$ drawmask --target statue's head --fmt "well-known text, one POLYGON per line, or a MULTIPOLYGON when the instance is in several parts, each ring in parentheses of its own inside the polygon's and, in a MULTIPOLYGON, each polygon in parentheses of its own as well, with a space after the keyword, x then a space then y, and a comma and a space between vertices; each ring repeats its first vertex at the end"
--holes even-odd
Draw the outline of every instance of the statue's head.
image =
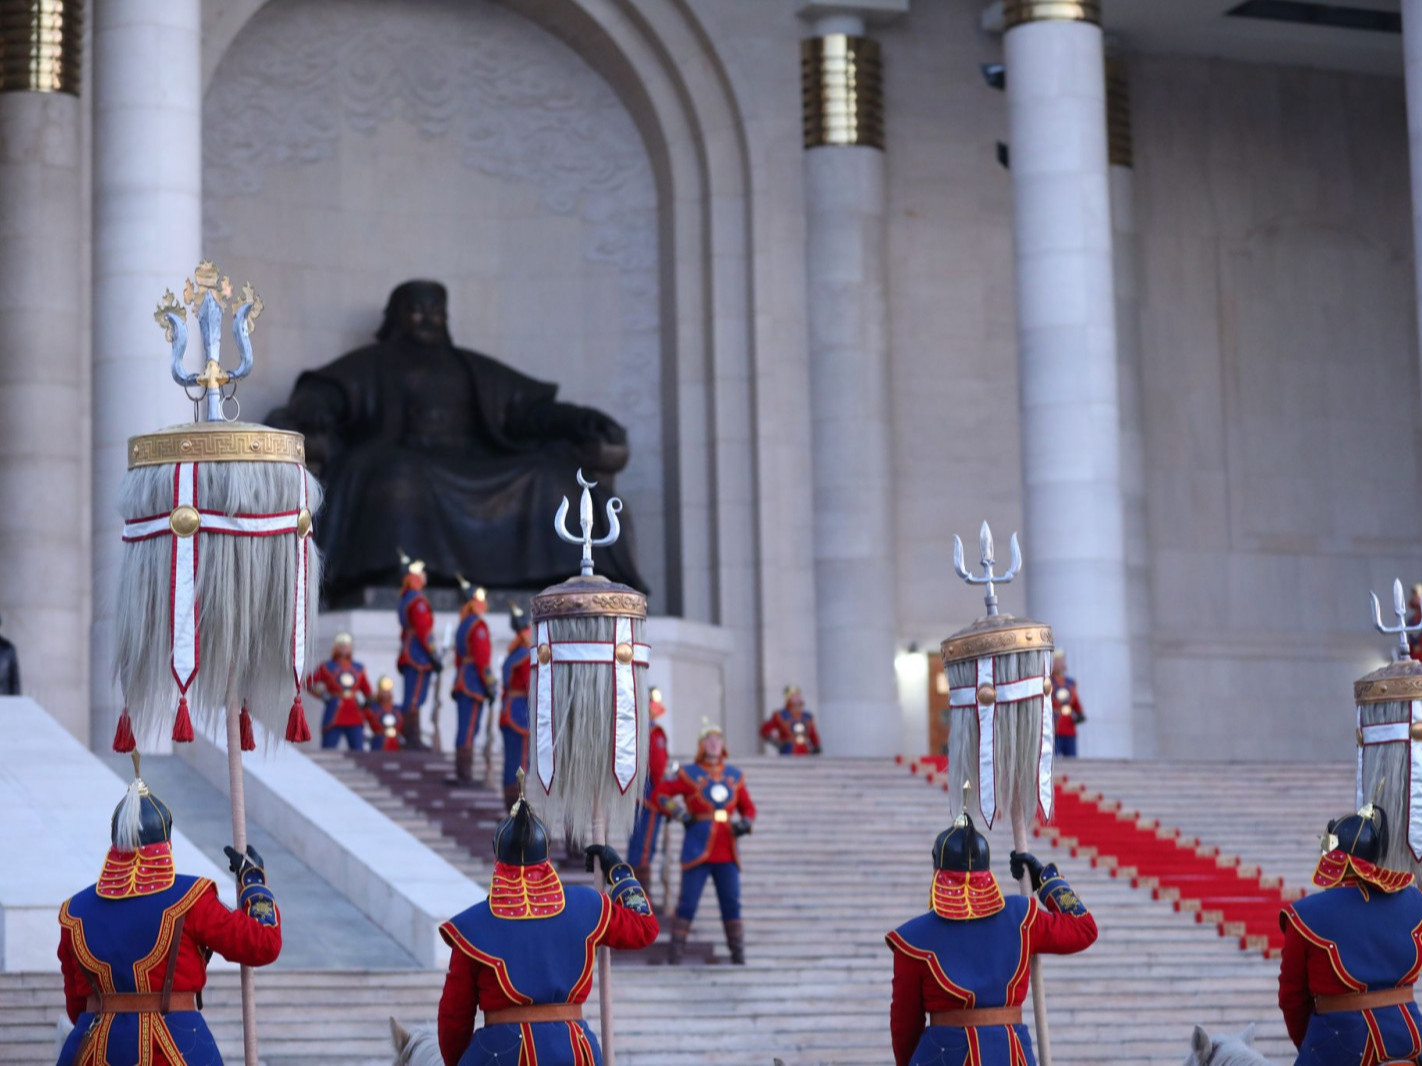
POLYGON ((382 341, 403 341, 432 346, 452 344, 447 325, 447 290, 441 283, 427 280, 411 280, 397 286, 389 296, 382 324, 375 337, 382 341))

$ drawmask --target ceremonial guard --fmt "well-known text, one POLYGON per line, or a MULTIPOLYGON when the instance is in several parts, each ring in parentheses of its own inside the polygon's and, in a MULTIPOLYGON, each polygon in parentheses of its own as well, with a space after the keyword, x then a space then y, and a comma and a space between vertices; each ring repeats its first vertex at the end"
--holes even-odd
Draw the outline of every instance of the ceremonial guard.
POLYGON ((1382 808, 1367 804, 1356 814, 1328 822, 1323 850, 1312 880, 1324 890, 1285 907, 1279 918, 1285 936, 1279 979, 1279 1003, 1291 1039, 1300 1051, 1295 1066, 1334 1066, 1341 1063, 1369 1066, 1396 1061, 1416 1062, 1422 1054, 1422 1017, 1414 1001, 1414 984, 1422 967, 1417 938, 1422 927, 1422 896, 1412 874, 1386 869, 1380 864, 1389 847, 1389 821, 1382 808))
POLYGON ((1096 922, 1053 864, 1043 866, 1032 854, 1013 852, 1009 860, 1014 879, 1030 873, 1035 896, 1004 897, 990 867, 990 847, 965 810, 935 841, 932 855, 935 872, 930 894, 930 910, 886 935, 895 959, 890 1024, 896 1066, 925 1066, 950 1063, 978 1066, 1036 1066, 1031 1040, 1021 1015, 1027 992, 1029 962, 1034 955, 1079 953, 1098 938, 1096 922))
POLYGON ((484 589, 474 587, 461 576, 458 580, 465 599, 454 641, 456 661, 456 676, 453 691, 458 713, 455 747, 455 774, 445 783, 460 785, 472 783, 473 773, 474 743, 485 703, 494 697, 495 678, 491 665, 491 640, 488 626, 484 619, 487 608, 487 597, 484 589))
POLYGON ((402 716, 394 701, 394 682, 389 676, 383 676, 378 679, 373 705, 367 707, 367 718, 373 733, 372 750, 397 751, 401 750, 401 730, 402 716))
POLYGON ((530 621, 526 613, 516 604, 510 603, 510 622, 515 634, 502 665, 502 703, 499 724, 503 742, 504 766, 502 779, 506 806, 512 807, 519 794, 518 773, 528 765, 529 715, 529 694, 531 667, 530 621))
POLYGON ((761 726, 760 735, 762 739, 775 745, 780 754, 798 756, 819 754, 822 748, 812 713, 805 709, 804 698, 798 686, 786 686, 784 706, 773 713, 761 726))
POLYGON ((549 834, 519 792, 512 813, 499 824, 494 837, 495 864, 487 898, 442 925, 441 934, 453 950, 438 1014, 439 1045, 445 1066, 533 1066, 602 1066, 600 1042, 583 1019, 582 1008, 591 988, 595 948, 641 949, 654 941, 660 929, 633 870, 608 846, 592 845, 586 850, 589 871, 598 857, 608 884, 606 895, 588 886, 563 885, 549 861, 549 834), (474 1031, 476 1011, 484 1010, 484 1026, 474 1031))
POLYGON ((97 882, 67 900, 60 909, 60 958, 67 1014, 74 1025, 59 1056, 58 1066, 218 1066, 223 1061, 200 1011, 208 959, 214 951, 229 960, 251 966, 267 965, 278 957, 282 942, 279 913, 266 883, 261 857, 249 846, 245 855, 226 847, 239 883, 238 911, 231 911, 220 901, 213 881, 176 873, 171 848, 172 814, 141 780, 134 755, 135 777, 111 819, 111 845, 97 882))
POLYGON ((708 877, 714 881, 731 961, 737 965, 745 962, 743 924, 741 919, 738 838, 752 831, 756 810, 740 770, 726 762, 723 731, 707 721, 700 734, 695 764, 681 766, 675 775, 657 784, 655 794, 664 813, 686 826, 681 856, 682 875, 681 888, 672 927, 668 962, 675 964, 680 962, 701 895, 708 877), (678 797, 684 802, 679 808, 674 802, 678 797))
POLYGON ((1077 754, 1077 725, 1085 721, 1086 717, 1080 703, 1076 680, 1066 674, 1065 653, 1059 649, 1053 652, 1051 678, 1055 728, 1055 754, 1074 758, 1077 754))
POLYGON ((364 750, 364 730, 367 719, 364 709, 373 695, 363 664, 353 660, 353 639, 348 633, 336 635, 330 658, 320 665, 308 682, 308 690, 324 701, 321 736, 323 749, 335 749, 344 736, 349 748, 356 751, 364 750))
POLYGON ((427 581, 424 562, 413 560, 401 553, 401 562, 405 571, 397 613, 401 625, 400 648, 397 664, 403 683, 401 710, 406 747, 414 751, 425 748, 421 733, 421 712, 431 684, 431 675, 442 671, 442 660, 432 641, 434 622, 433 613, 424 591, 427 581))
POLYGON ((654 686, 649 693, 648 712, 650 724, 648 748, 648 768, 642 803, 638 810, 628 846, 628 859, 643 886, 650 884, 651 866, 655 858, 657 843, 664 818, 653 797, 656 785, 666 777, 669 758, 667 734, 661 722, 666 712, 660 689, 654 686))

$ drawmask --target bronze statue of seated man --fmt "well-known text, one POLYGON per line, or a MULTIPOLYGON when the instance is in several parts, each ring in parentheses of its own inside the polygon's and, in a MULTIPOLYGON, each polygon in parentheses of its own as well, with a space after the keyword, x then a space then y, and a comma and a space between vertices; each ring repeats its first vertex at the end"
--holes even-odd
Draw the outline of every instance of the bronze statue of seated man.
MULTIPOLYGON (((594 491, 599 512, 612 491, 611 477, 629 461, 625 427, 599 410, 557 401, 557 385, 535 380, 483 354, 455 347, 447 329, 447 295, 443 284, 409 280, 391 293, 376 342, 299 376, 287 405, 269 414, 268 424, 299 430, 306 435, 308 465, 322 480, 326 495, 316 534, 325 559, 325 597, 333 607, 358 602, 365 587, 399 585, 398 549, 422 558, 430 572, 450 580, 456 572, 492 588, 540 588, 564 579, 577 563, 576 550, 558 540, 550 518, 564 495, 574 496, 578 468, 601 483, 594 491)), ((625 536, 599 562, 599 571, 616 580, 644 589, 625 536)))

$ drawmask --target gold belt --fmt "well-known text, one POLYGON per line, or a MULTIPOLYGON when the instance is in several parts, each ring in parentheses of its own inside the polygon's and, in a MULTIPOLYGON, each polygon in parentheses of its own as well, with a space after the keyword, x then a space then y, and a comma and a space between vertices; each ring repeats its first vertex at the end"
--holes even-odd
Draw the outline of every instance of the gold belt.
POLYGON ((582 1004, 563 1003, 512 1007, 485 1014, 485 1025, 514 1024, 548 1022, 571 1022, 583 1020, 582 1004))
POLYGON ((968 1009, 941 1011, 933 1011, 929 1013, 929 1025, 934 1026, 977 1027, 982 1026, 1022 1024, 1022 1007, 1018 1005, 992 1008, 968 1009))
POLYGON ((729 813, 725 810, 718 810, 707 814, 696 814, 695 820, 701 822, 710 822, 725 823, 729 821, 729 813))

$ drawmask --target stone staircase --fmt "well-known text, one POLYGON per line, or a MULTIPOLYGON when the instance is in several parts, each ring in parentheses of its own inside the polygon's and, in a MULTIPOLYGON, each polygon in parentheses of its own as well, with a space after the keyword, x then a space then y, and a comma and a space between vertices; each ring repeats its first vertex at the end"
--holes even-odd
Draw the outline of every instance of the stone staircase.
MULTIPOLYGON (((892 962, 882 934, 926 908, 932 839, 946 822, 946 796, 884 760, 738 759, 761 812, 755 833, 742 842, 749 965, 614 965, 618 1061, 622 1066, 769 1065, 776 1056, 790 1066, 889 1063, 887 1022, 892 962)), ((1293 1058, 1275 1003, 1277 963, 1241 951, 1229 940, 1082 859, 1062 855, 1039 839, 1040 856, 1058 860, 1102 925, 1102 937, 1088 953, 1045 961, 1054 1060, 1063 1066, 1121 1063, 1174 1066, 1183 1060, 1193 1023, 1228 1032, 1258 1021, 1260 1049, 1280 1063, 1293 1058)), ((1298 873, 1316 853, 1316 822, 1349 806, 1352 780, 1346 768, 1082 762, 1067 768, 1075 778, 1166 821, 1164 811, 1198 822, 1191 835, 1238 841, 1250 860, 1302 884, 1298 873), (1292 796, 1299 811, 1279 811, 1279 796, 1292 796), (1178 787, 1188 799, 1178 806, 1169 791, 1178 787)), ((262 1060, 269 1066, 389 1063, 387 1017, 392 1013, 408 1024, 432 1022, 443 976, 410 970, 259 973, 262 1060)), ((318 755, 332 772, 477 880, 488 877, 487 846, 499 805, 495 791, 435 792, 427 786, 448 764, 438 757, 404 756, 405 767, 375 767, 376 756, 318 755), (423 807, 441 800, 442 834, 423 807)), ((54 1022, 62 1010, 57 975, 0 974, 0 1063, 53 1063, 54 1022)), ((235 976, 216 975, 209 986, 207 1016, 230 1063, 240 1062, 235 976)), ((707 891, 695 932, 719 960, 723 953, 713 892, 707 891)), ((991 835, 999 874, 1005 881, 1010 832, 1001 822, 991 835)), ((596 1015, 596 990, 587 1010, 596 1015)))

